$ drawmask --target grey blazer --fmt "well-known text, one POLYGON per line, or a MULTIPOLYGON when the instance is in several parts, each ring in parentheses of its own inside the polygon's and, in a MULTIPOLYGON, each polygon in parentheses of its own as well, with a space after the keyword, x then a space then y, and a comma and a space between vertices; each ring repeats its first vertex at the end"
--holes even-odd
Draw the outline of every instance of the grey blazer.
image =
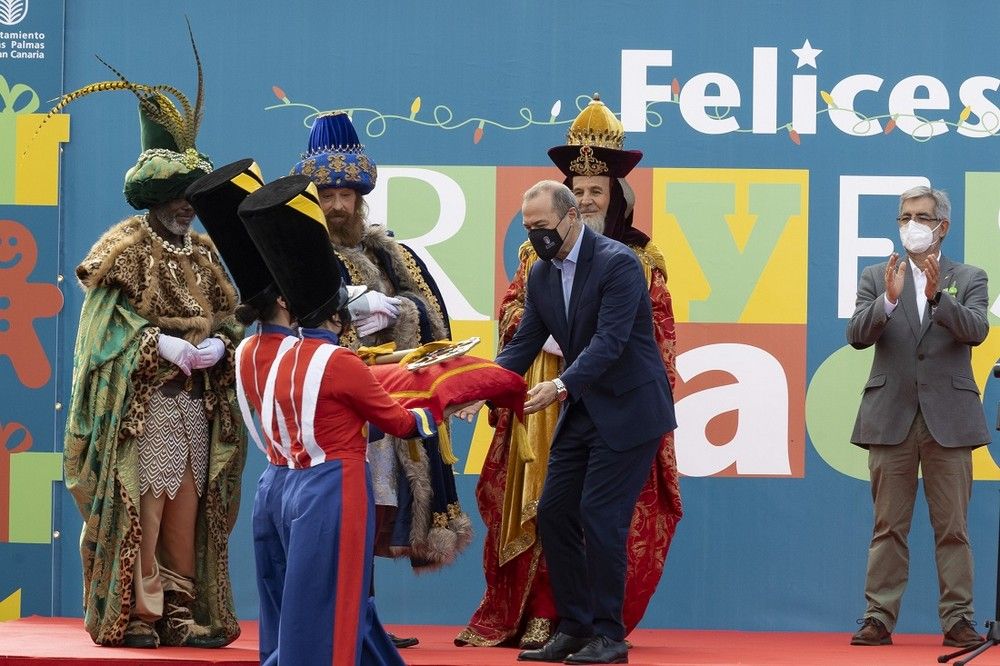
POLYGON ((847 340, 856 350, 875 345, 875 354, 868 381, 865 386, 851 441, 859 446, 900 444, 906 436, 919 406, 933 438, 944 447, 978 447, 990 442, 983 406, 971 366, 971 348, 985 340, 989 330, 986 312, 988 303, 987 275, 982 269, 952 261, 941 255, 939 287, 942 291, 939 305, 933 309, 927 304, 922 324, 915 306, 915 287, 911 267, 907 266, 904 286, 897 306, 890 317, 885 312, 884 278, 887 262, 867 267, 860 277, 855 311, 847 326, 847 340))

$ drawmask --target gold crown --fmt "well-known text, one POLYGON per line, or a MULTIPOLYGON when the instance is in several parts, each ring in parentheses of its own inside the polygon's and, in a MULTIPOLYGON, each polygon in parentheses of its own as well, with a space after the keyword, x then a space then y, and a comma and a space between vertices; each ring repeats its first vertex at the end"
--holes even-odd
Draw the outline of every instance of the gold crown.
POLYGON ((572 124, 567 134, 567 144, 574 145, 596 146, 621 150, 624 144, 624 129, 622 124, 612 111, 601 101, 598 93, 594 93, 592 100, 580 113, 572 124))

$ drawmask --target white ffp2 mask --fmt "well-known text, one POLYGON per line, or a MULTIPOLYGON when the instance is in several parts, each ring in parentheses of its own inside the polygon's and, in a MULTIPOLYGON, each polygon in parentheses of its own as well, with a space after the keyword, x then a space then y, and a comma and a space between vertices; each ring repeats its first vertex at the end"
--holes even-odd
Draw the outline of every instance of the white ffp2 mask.
POLYGON ((899 233, 902 244, 907 251, 917 254, 925 252, 934 242, 934 232, 940 227, 940 223, 932 229, 929 229, 924 225, 911 219, 907 223, 899 228, 899 233))

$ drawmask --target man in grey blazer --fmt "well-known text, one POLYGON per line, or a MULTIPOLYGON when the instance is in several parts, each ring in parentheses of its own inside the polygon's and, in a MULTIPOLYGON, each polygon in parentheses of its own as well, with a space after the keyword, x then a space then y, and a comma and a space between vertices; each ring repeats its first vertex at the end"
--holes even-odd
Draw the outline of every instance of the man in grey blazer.
POLYGON ((972 626, 973 563, 967 527, 967 512, 972 483, 971 450, 990 442, 983 407, 971 367, 971 348, 987 338, 987 273, 976 267, 955 262, 940 254, 941 244, 949 229, 950 204, 945 192, 922 186, 902 193, 897 223, 907 258, 892 254, 888 261, 864 269, 859 283, 856 308, 847 328, 848 343, 860 350, 875 344, 875 356, 863 394, 851 442, 868 450, 874 512, 874 527, 868 557, 865 593, 867 605, 861 629, 851 638, 852 645, 889 645, 908 576, 908 539, 920 467, 935 538, 940 595, 939 613, 945 646, 965 647, 983 640, 972 626))

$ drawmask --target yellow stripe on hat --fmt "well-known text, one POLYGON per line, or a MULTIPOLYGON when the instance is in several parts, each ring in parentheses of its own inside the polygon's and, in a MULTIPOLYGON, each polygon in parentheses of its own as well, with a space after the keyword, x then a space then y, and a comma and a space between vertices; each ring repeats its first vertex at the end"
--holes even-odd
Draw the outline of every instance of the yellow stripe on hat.
POLYGON ((263 186, 263 178, 259 167, 256 162, 252 162, 247 169, 234 177, 231 182, 235 185, 248 193, 251 193, 259 189, 263 186))
POLYGON ((319 206, 319 198, 318 189, 314 182, 310 180, 302 194, 312 199, 319 206))
POLYGON ((325 217, 321 208, 318 202, 318 193, 314 184, 310 182, 306 190, 289 200, 286 205, 311 218, 322 225, 326 229, 327 227, 325 217))

